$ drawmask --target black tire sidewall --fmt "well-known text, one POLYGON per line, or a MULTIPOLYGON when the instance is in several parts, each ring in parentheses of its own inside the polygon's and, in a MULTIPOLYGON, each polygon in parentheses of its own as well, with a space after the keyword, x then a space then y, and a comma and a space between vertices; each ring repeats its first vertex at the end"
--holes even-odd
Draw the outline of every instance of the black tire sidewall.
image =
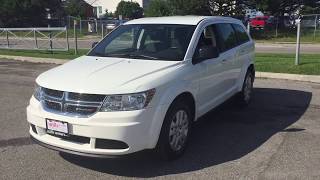
POLYGON ((242 91, 240 93, 239 100, 240 104, 245 105, 243 106, 247 106, 250 102, 252 98, 253 87, 253 83, 254 79, 253 74, 251 71, 247 71, 244 81, 243 80, 242 91), (251 89, 251 93, 250 98, 247 102, 245 99, 245 91, 244 93, 245 89, 244 91, 245 88, 247 79, 250 75, 251 77, 252 85, 251 89))
POLYGON ((188 142, 191 132, 192 122, 193 120, 190 108, 189 107, 186 102, 181 101, 177 101, 171 105, 165 117, 162 127, 158 143, 158 148, 160 152, 163 159, 169 160, 173 160, 178 158, 185 152, 188 142), (179 110, 183 110, 187 113, 189 122, 189 127, 187 136, 186 141, 182 148, 178 151, 174 151, 171 147, 169 141, 169 135, 170 127, 171 123, 174 118, 173 117, 179 110))

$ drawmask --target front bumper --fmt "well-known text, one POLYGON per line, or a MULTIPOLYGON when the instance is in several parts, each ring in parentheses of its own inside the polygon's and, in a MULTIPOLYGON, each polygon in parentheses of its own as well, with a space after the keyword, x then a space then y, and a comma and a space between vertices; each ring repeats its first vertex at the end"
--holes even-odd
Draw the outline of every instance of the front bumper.
POLYGON ((84 118, 70 117, 52 113, 45 111, 37 100, 32 97, 30 101, 30 105, 27 108, 27 119, 30 124, 30 128, 29 132, 32 138, 37 142, 49 148, 74 154, 95 157, 124 155, 129 154, 146 149, 151 149, 156 146, 160 132, 162 123, 166 112, 166 106, 160 106, 156 108, 150 108, 137 111, 123 112, 99 112, 88 118, 84 118), (52 119, 69 123, 69 133, 70 135, 88 139, 88 141, 75 141, 46 133, 46 119, 52 119), (98 140, 107 140, 120 142, 127 145, 125 148, 112 148, 108 149, 99 147, 96 146, 98 140))

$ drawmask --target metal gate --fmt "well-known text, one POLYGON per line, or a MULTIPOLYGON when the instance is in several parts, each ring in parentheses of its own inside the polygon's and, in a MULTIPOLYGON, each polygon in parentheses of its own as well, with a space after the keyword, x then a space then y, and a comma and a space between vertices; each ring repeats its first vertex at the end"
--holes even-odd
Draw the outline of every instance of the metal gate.
POLYGON ((49 27, 45 28, 0 28, 0 49, 15 49, 36 50, 65 51, 69 51, 69 42, 68 31, 66 27, 49 27))

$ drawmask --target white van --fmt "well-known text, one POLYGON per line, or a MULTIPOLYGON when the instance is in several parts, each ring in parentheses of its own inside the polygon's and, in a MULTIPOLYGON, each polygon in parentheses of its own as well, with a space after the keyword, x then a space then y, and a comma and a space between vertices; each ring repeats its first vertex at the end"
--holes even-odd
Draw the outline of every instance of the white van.
POLYGON ((236 94, 241 105, 246 105, 250 102, 255 74, 254 63, 254 43, 240 21, 232 18, 221 17, 178 16, 173 17, 144 18, 130 21, 118 27, 100 42, 86 55, 43 73, 36 80, 36 89, 27 108, 27 119, 30 125, 30 135, 35 141, 44 146, 60 151, 86 156, 100 157, 124 155, 147 149, 157 149, 164 158, 175 159, 182 155, 186 148, 193 122, 206 113, 236 94))

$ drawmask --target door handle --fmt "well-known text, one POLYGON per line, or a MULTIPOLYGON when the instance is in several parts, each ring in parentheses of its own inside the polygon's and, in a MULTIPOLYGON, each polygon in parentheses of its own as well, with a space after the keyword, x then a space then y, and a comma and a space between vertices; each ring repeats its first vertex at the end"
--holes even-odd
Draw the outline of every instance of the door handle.
POLYGON ((223 59, 222 62, 226 62, 227 60, 228 59, 223 59))

